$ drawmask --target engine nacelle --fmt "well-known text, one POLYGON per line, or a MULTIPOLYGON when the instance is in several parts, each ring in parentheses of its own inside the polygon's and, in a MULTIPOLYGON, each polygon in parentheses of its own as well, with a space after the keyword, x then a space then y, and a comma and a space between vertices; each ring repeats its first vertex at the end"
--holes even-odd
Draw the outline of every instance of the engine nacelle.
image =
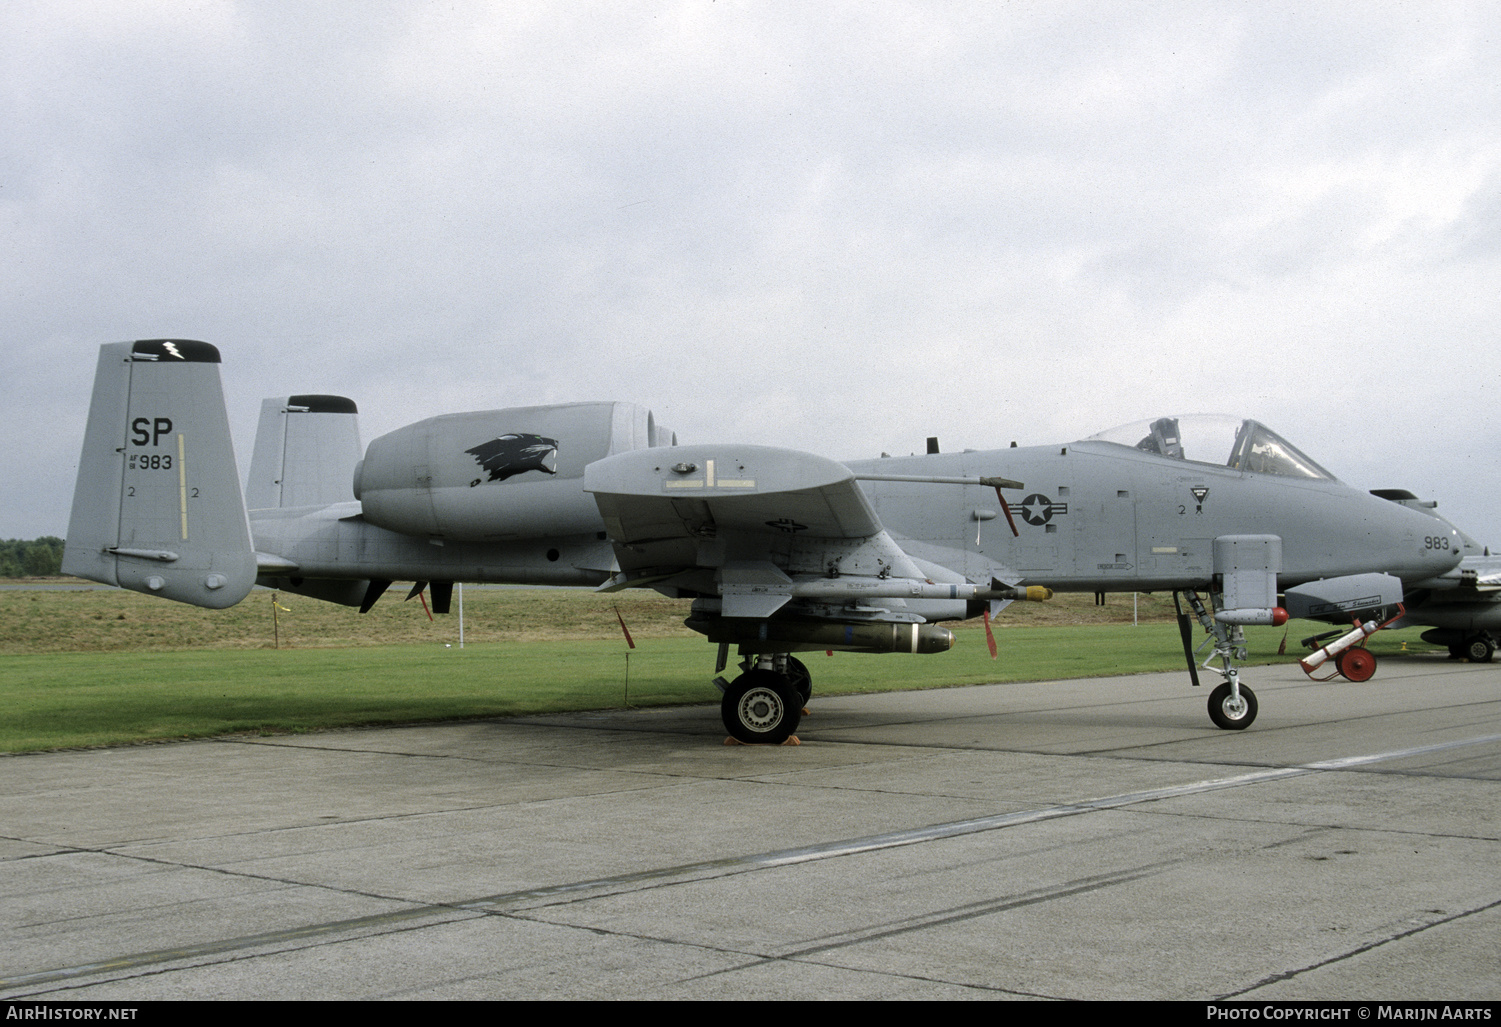
POLYGON ((607 456, 631 450, 676 444, 674 433, 657 425, 651 412, 634 404, 605 402, 542 406, 446 415, 417 422, 372 440, 354 473, 354 492, 369 523, 404 534, 459 541, 494 541, 586 534, 604 529, 594 498, 581 488, 585 465, 607 456))

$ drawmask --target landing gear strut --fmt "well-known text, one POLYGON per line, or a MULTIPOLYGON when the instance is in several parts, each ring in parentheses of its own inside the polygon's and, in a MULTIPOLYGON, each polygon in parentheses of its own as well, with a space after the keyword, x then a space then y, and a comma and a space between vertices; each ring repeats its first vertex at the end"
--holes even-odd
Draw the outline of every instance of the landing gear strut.
POLYGON ((787 654, 762 654, 748 657, 742 663, 743 673, 725 685, 721 706, 722 721, 729 734, 743 743, 777 745, 789 740, 799 725, 803 706, 811 692, 811 676, 803 664, 787 654))
MULTIPOLYGON (((1202 627, 1209 633, 1213 647, 1201 668, 1221 675, 1226 680, 1211 692, 1208 705, 1209 716, 1216 726, 1228 730, 1241 730, 1253 723, 1258 711, 1257 699, 1251 689, 1240 684, 1234 660, 1246 658, 1244 636, 1239 625, 1227 626, 1215 620, 1209 613, 1197 592, 1188 589, 1181 594, 1202 627), (1215 658, 1221 661, 1221 667, 1209 666, 1215 658)), ((1196 663, 1196 654, 1191 648, 1191 631, 1188 614, 1178 605, 1178 617, 1190 673, 1195 687, 1199 684, 1196 663)), ((1176 606, 1179 594, 1174 593, 1176 606)))

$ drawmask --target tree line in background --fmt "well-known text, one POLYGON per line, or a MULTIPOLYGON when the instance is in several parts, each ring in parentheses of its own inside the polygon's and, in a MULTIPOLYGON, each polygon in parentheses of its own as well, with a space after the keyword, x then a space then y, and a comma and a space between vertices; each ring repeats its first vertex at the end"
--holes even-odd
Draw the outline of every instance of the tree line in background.
POLYGON ((64 548, 64 540, 56 537, 45 536, 32 540, 9 539, 0 543, 0 578, 55 576, 59 574, 64 548))

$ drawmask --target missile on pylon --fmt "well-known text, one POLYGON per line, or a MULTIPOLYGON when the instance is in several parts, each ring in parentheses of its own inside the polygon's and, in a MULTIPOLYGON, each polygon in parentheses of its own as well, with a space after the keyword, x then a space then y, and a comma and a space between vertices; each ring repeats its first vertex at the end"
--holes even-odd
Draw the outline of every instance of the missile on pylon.
POLYGON ((713 643, 738 644, 741 653, 831 650, 874 653, 898 652, 913 653, 930 653, 948 651, 955 641, 952 632, 936 624, 865 621, 853 622, 807 619, 773 619, 694 616, 685 621, 687 627, 706 636, 713 643))
POLYGON ((1054 597, 1052 590, 1042 586, 1014 587, 995 580, 989 588, 969 583, 950 584, 894 578, 866 578, 840 577, 796 581, 782 588, 774 586, 765 588, 765 592, 783 594, 800 599, 855 600, 874 598, 931 599, 943 600, 948 599, 987 601, 1045 601, 1054 597))

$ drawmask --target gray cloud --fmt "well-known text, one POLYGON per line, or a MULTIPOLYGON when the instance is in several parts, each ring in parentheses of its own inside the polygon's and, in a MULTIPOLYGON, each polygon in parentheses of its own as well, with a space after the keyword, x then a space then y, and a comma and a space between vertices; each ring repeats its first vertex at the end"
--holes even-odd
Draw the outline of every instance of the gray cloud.
POLYGON ((1495 484, 1498 165, 1496 15, 1467 5, 905 4, 813 5, 693 0, 668 4, 362 4, 358 18, 337 5, 21 3, 0 11, 0 71, 8 129, 0 138, 0 218, 9 284, 0 304, 9 336, 0 367, 12 423, 37 426, 34 441, 8 447, 0 473, 27 486, 6 503, 1 535, 63 531, 96 345, 125 337, 198 336, 219 345, 243 462, 262 395, 341 391, 360 402, 367 438, 434 412, 609 396, 647 402, 686 439, 738 438, 852 457, 919 448, 929 433, 956 447, 1060 441, 1161 412, 1228 408, 1264 418, 1356 485, 1414 488, 1486 541, 1501 542, 1501 485, 1495 484))

